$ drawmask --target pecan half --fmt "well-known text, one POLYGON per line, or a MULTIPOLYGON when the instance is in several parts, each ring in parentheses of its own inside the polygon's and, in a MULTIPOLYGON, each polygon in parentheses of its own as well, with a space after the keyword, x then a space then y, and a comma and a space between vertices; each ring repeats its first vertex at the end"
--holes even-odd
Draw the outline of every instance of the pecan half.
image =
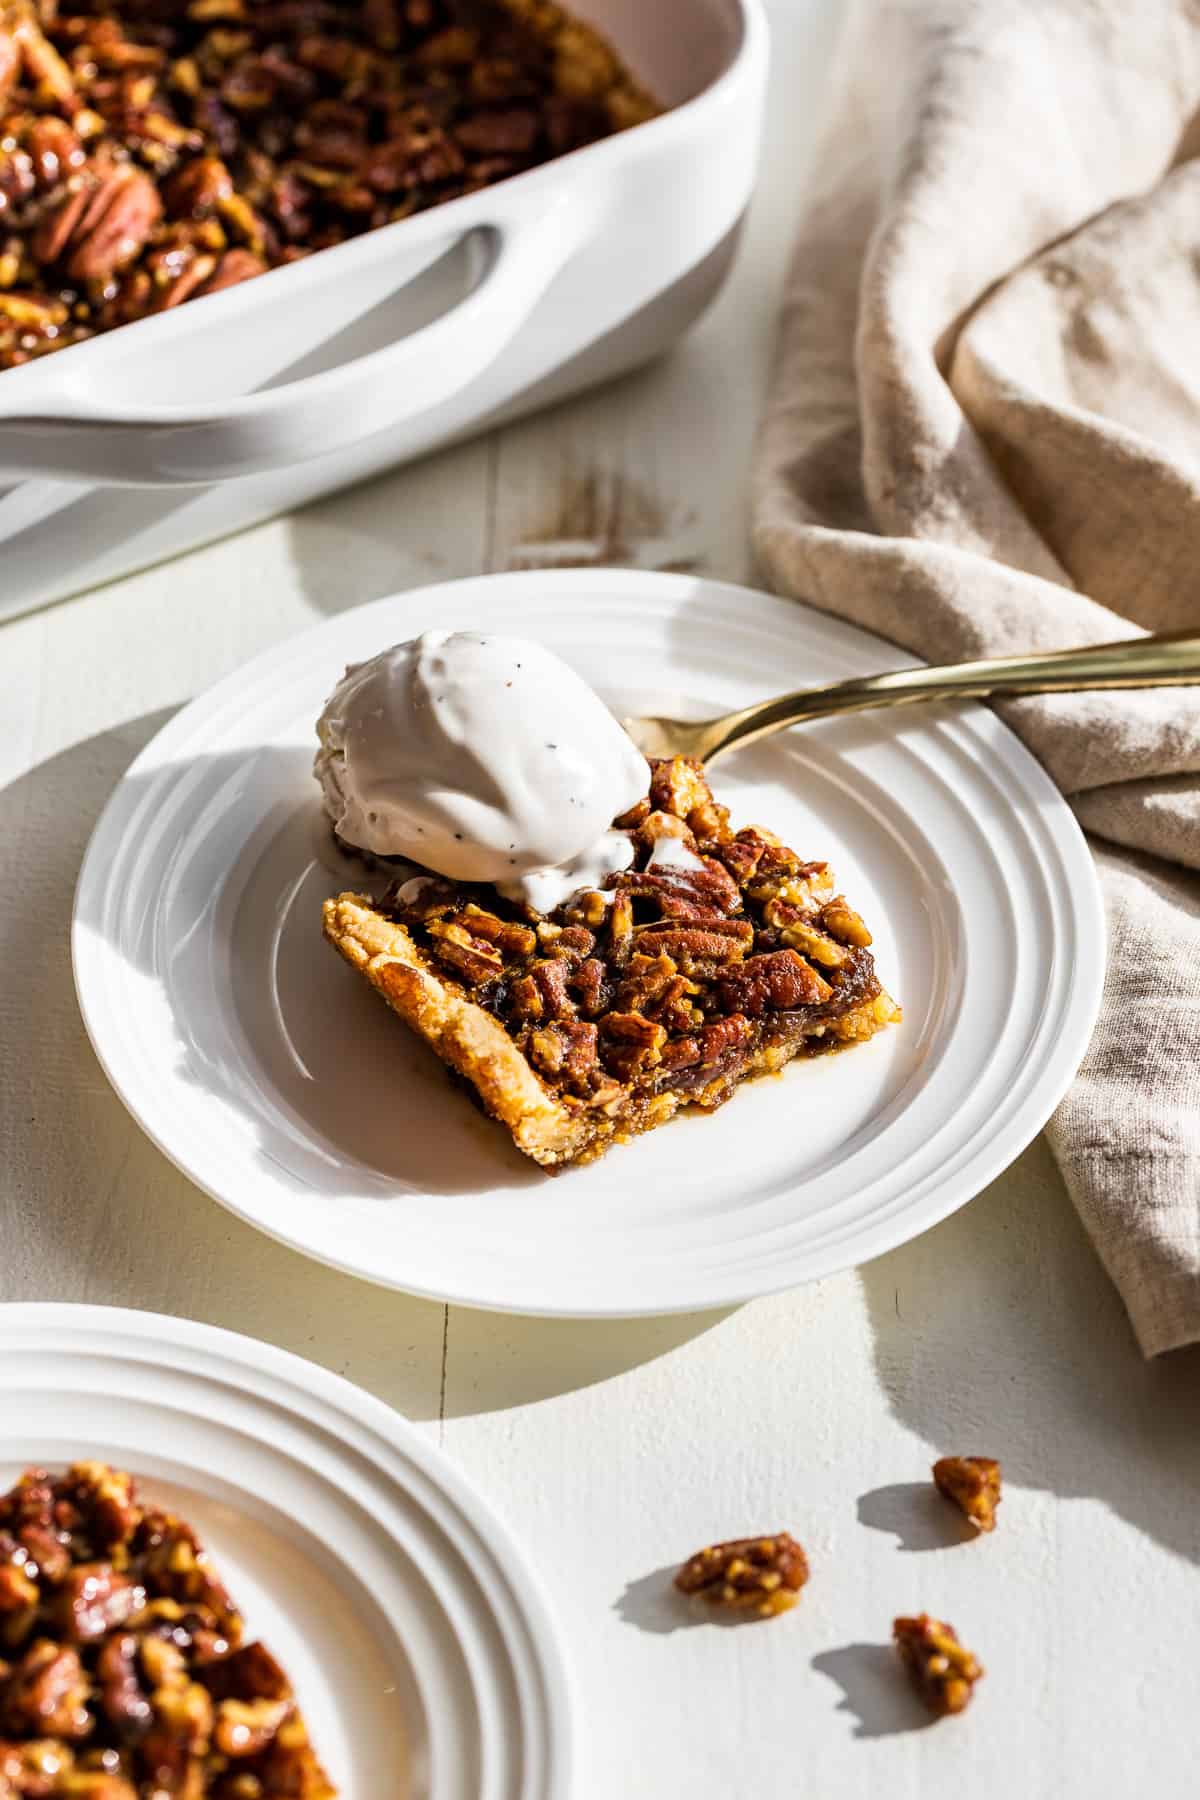
MULTIPOLYGON (((56 1793, 58 1782, 73 1775, 74 1758, 71 1750, 61 1742, 50 1739, 31 1740, 21 1742, 0 1742, 0 1800, 41 1800, 56 1793)), ((137 1799, 130 1790, 131 1800, 137 1799)))
POLYGON ((787 1532, 724 1542, 700 1550, 681 1567, 674 1579, 676 1588, 687 1595, 700 1594, 711 1603, 739 1611, 752 1611, 763 1617, 772 1617, 796 1606, 798 1594, 809 1578, 809 1565, 803 1549, 787 1532))
POLYGON ((625 974, 617 986, 616 999, 618 1010, 633 1013, 650 1013, 665 996, 679 976, 677 965, 669 955, 661 952, 651 955, 640 947, 628 964, 625 974))
POLYGON ((8 148, 0 147, 0 215, 6 214, 20 206, 34 191, 36 184, 34 164, 31 156, 24 150, 15 146, 8 148))
POLYGON ((688 975, 735 963, 742 958, 753 940, 753 926, 735 921, 724 921, 708 926, 692 926, 664 920, 658 924, 638 928, 634 939, 639 952, 650 956, 665 955, 672 960, 677 969, 688 975))
POLYGON ((292 1698, 291 1684, 281 1666, 262 1643, 252 1642, 208 1664, 200 1673, 200 1679, 217 1701, 233 1698, 277 1700, 292 1698))
POLYGON ((749 957, 738 967, 723 974, 718 984, 726 1012, 740 1012, 752 1017, 761 1017, 764 1013, 819 1005, 830 997, 831 987, 795 950, 787 949, 749 957))
POLYGON ((576 1084, 581 1084, 598 1064, 598 1032, 595 1023, 580 1020, 570 1021, 555 1020, 533 1030, 530 1041, 530 1056, 536 1067, 549 1076, 563 1075, 576 1084))
POLYGON ((139 1747, 139 1760, 149 1779, 151 1792, 161 1791, 167 1795, 186 1795, 191 1791, 202 1793, 202 1761, 211 1744, 214 1715, 213 1703, 205 1687, 189 1682, 180 1687, 159 1689, 152 1696, 153 1719, 139 1747))
POLYGON ((267 266, 262 259, 244 248, 235 248, 225 252, 218 260, 215 270, 199 291, 203 294, 212 294, 240 284, 266 272, 267 266))
POLYGON ((696 838, 684 819, 669 811, 655 810, 648 813, 635 832, 635 840, 640 848, 652 851, 655 845, 665 839, 672 839, 681 844, 694 854, 698 851, 696 838))
POLYGON ((236 1642, 242 1636, 243 1623, 224 1586, 212 1571, 207 1557, 190 1528, 177 1518, 151 1510, 146 1512, 135 1543, 140 1553, 139 1567, 148 1589, 157 1596, 166 1596, 185 1606, 209 1609, 225 1634, 236 1642))
POLYGON ((537 113, 529 107, 479 113, 456 127, 455 136, 460 145, 471 152, 523 156, 532 151, 538 139, 540 124, 537 113))
POLYGON ((35 1566, 31 1568, 25 1548, 7 1534, 0 1534, 0 1648, 13 1649, 25 1640, 33 1626, 40 1599, 35 1566))
POLYGON ((609 909, 608 920, 608 955, 614 966, 619 968, 624 965, 631 953, 633 940, 633 912, 632 899, 628 893, 616 892, 609 909))
POLYGON ((0 1697, 0 1725, 14 1734, 56 1737, 73 1741, 85 1737, 91 1729, 91 1718, 86 1705, 90 1692, 90 1683, 75 1649, 41 1638, 33 1644, 5 1682, 0 1697))
POLYGON ((939 1459, 932 1467, 932 1475, 938 1490, 958 1508, 980 1531, 989 1532, 996 1528, 995 1512, 1001 1498, 1001 1465, 992 1458, 976 1456, 962 1457, 952 1456, 939 1459))
POLYGON ((739 883, 744 883, 754 876, 764 851, 769 847, 767 839, 754 828, 742 828, 731 839, 713 845, 713 854, 720 859, 739 883))
POLYGON ((61 303, 47 302, 25 293, 8 292, 0 294, 0 319, 9 322, 23 331, 42 331, 53 335, 68 317, 67 308, 61 303))
POLYGON ((69 67, 35 19, 31 8, 19 8, 21 15, 12 30, 12 36, 18 43, 27 76, 46 99, 69 110, 78 105, 74 81, 69 67))
POLYGON ((25 1572, 53 1585, 62 1580, 69 1570, 72 1556, 68 1544, 59 1533, 48 1526, 29 1523, 19 1527, 19 1543, 25 1554, 25 1572))
POLYGON ((133 1478, 126 1472, 116 1470, 96 1461, 81 1461, 69 1468, 61 1489, 83 1516, 91 1543, 98 1549, 109 1552, 130 1542, 143 1517, 142 1509, 135 1499, 133 1478))
POLYGON ((764 915, 768 922, 778 928, 780 937, 785 945, 797 949, 808 959, 826 968, 839 968, 847 962, 850 952, 832 937, 818 927, 811 917, 789 902, 773 899, 764 907, 764 915))
POLYGON ((33 240, 34 255, 45 264, 64 260, 67 274, 78 281, 101 281, 132 262, 145 246, 163 211, 157 190, 148 177, 128 163, 104 170, 91 169, 87 182, 66 197, 58 209, 49 214, 33 240))
POLYGON ((923 1613, 914 1617, 899 1617, 894 1620, 893 1635, 899 1654, 922 1701, 938 1717, 962 1712, 971 1701, 974 1685, 985 1672, 974 1655, 965 1649, 951 1625, 923 1613))
POLYGON ((686 821, 693 810, 712 803, 712 795, 700 763, 693 759, 677 757, 653 763, 649 799, 651 808, 672 814, 686 821))
POLYGON ((844 943, 860 948, 869 947, 874 940, 861 917, 840 895, 822 906, 820 914, 821 924, 830 935, 844 943))
POLYGON ((96 1665, 99 1709, 110 1725, 119 1741, 132 1744, 142 1737, 151 1725, 153 1716, 150 1702, 140 1683, 137 1662, 138 1640, 132 1633, 122 1633, 106 1640, 101 1647, 96 1665))
POLYGON ((5 101, 20 72, 22 58, 19 44, 10 30, 0 28, 0 102, 5 101))
POLYGON ((432 948, 439 959, 473 986, 496 980, 503 972, 503 959, 498 949, 481 937, 473 935, 464 924, 451 918, 431 921, 427 928, 433 941, 432 948))
POLYGON ((108 1562, 76 1565, 57 1590, 58 1623, 65 1637, 73 1643, 87 1643, 124 1624, 145 1604, 146 1590, 141 1584, 118 1572, 108 1562))
POLYGON ((38 188, 48 190, 83 166, 87 156, 78 135, 66 121, 51 115, 36 118, 28 133, 28 147, 38 188))
POLYGON ((674 900, 709 908, 718 913, 728 914, 740 905, 740 894, 736 883, 720 863, 709 861, 703 869, 682 869, 666 867, 624 872, 616 878, 616 886, 632 896, 655 900, 662 904, 674 900))
POLYGON ((69 1774, 69 1785, 61 1791, 71 1796, 73 1800, 138 1800, 138 1795, 132 1784, 121 1775, 98 1769, 93 1770, 78 1768, 69 1774))
POLYGON ((293 1709, 291 1699, 258 1699, 244 1701, 229 1699, 222 1701, 217 1708, 213 1731, 213 1745, 221 1753, 233 1759, 258 1755, 273 1742, 281 1726, 293 1709))
POLYGON ((216 156, 202 156, 187 164, 177 172, 164 188, 164 199, 168 215, 177 218, 203 219, 212 216, 220 202, 229 198, 234 191, 233 180, 224 162, 216 156))
POLYGON ((467 905, 460 917, 463 924, 475 938, 481 938, 514 956, 527 956, 533 954, 537 945, 536 933, 530 928, 515 922, 504 920, 472 903, 467 905))
POLYGON ((611 996, 604 962, 598 958, 590 957, 581 962, 571 975, 570 985, 580 1010, 587 1016, 596 1016, 607 1008, 611 996))
POLYGON ((655 1067, 660 1061, 667 1034, 665 1027, 637 1013, 611 1012, 601 1022, 604 1036, 603 1059, 606 1067, 621 1080, 628 1080, 643 1070, 655 1067))
POLYGON ((534 964, 531 970, 512 983, 512 1003, 515 1016, 520 1020, 539 1020, 571 1017, 576 1009, 567 992, 572 970, 565 960, 549 959, 534 964))
POLYGON ((715 1062, 721 1057, 745 1047, 752 1035, 752 1028, 748 1020, 740 1014, 734 1014, 706 1025, 699 1034, 700 1060, 704 1065, 715 1062))

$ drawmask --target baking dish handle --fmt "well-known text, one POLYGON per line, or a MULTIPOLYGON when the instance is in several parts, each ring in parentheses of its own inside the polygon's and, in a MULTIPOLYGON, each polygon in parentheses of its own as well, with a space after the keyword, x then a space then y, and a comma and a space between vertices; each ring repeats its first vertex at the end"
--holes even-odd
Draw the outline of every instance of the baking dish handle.
POLYGON ((0 419, 0 481, 47 477, 115 485, 155 486, 214 482, 286 466, 334 451, 416 418, 447 401, 493 363, 520 328, 582 237, 581 207, 560 194, 533 218, 486 227, 491 242, 488 266, 474 289, 440 318, 393 343, 326 371, 238 398, 159 407, 127 407, 101 403, 67 382, 34 414, 0 419))

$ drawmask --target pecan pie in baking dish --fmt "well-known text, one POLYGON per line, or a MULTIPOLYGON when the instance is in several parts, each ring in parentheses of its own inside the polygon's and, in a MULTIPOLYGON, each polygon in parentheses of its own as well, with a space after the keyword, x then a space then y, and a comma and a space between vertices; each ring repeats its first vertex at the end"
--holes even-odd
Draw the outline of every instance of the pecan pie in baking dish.
POLYGON ((727 809, 715 801, 699 764, 677 757, 649 765, 647 797, 614 823, 630 839, 632 859, 599 888, 582 890, 546 915, 501 897, 495 888, 430 875, 395 883, 379 902, 348 892, 324 903, 324 934, 509 1130, 518 1148, 548 1170, 594 1159, 610 1146, 665 1123, 686 1106, 715 1110, 749 1077, 777 1071, 795 1057, 866 1040, 901 1015, 878 978, 864 921, 839 893, 827 863, 803 860, 765 828, 732 828, 727 809))
POLYGON ((476 190, 644 120, 657 110, 600 35, 549 0, 118 0, 0 0, 0 368, 10 368, 113 328, 230 286, 371 229, 476 190))
POLYGON ((0 1800, 317 1800, 334 1800, 335 1791, 316 1760, 287 1675, 262 1643, 246 1641, 243 1621, 190 1528, 178 1517, 139 1499, 132 1477, 98 1462, 80 1462, 56 1479, 40 1468, 28 1471, 0 1501, 0 1800))

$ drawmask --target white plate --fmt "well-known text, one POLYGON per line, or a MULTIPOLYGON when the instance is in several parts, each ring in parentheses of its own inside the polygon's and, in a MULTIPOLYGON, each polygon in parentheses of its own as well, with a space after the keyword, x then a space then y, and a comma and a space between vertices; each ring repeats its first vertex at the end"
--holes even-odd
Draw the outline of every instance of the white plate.
POLYGON ((537 1800, 564 1800, 569 1790, 570 1717, 566 1681, 550 1624, 527 1569, 505 1531, 440 1454, 384 1404, 331 1373, 264 1343, 192 1322, 95 1306, 11 1305, 0 1307, 0 1493, 30 1464, 61 1466, 82 1455, 132 1470, 147 1494, 173 1505, 196 1527, 254 1634, 270 1645, 294 1681, 317 1750, 345 1800, 537 1800))
POLYGON ((375 1281, 466 1304, 559 1315, 621 1315, 714 1307, 787 1287, 877 1255, 941 1220, 999 1173, 1041 1128, 1079 1063, 1095 1019, 1103 975, 1103 915, 1090 855, 1070 813, 1037 763, 988 710, 973 704, 824 721, 729 758, 716 769, 716 789, 740 821, 766 823, 807 857, 827 859, 873 929, 883 981, 905 1006, 904 1025, 847 1054, 807 1062, 743 1090, 716 1116, 687 1116, 589 1167, 547 1179, 447 1082, 439 1065, 319 936, 320 901, 343 885, 366 886, 360 868, 330 871, 310 771, 314 719, 345 664, 428 627, 487 626, 540 638, 571 661, 620 711, 715 712, 790 686, 898 665, 896 648, 790 602, 703 579, 574 569, 481 578, 410 592, 341 615, 249 664, 174 718, 132 765, 98 824, 80 877, 72 939, 77 985, 87 1029, 110 1079, 144 1129, 195 1182, 243 1218, 308 1254, 375 1281))

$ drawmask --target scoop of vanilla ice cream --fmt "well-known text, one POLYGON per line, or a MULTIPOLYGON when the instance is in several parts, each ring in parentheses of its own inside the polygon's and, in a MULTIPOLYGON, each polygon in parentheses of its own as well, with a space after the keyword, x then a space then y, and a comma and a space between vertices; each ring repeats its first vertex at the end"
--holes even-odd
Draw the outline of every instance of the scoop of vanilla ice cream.
POLYGON ((630 861, 629 839, 609 831, 612 819, 646 795, 647 762, 598 697, 568 665, 536 642, 489 633, 429 631, 348 669, 317 723, 320 745, 314 767, 331 818, 341 839, 375 855, 405 858, 456 880, 488 883, 547 912, 582 885, 595 885, 630 861))

